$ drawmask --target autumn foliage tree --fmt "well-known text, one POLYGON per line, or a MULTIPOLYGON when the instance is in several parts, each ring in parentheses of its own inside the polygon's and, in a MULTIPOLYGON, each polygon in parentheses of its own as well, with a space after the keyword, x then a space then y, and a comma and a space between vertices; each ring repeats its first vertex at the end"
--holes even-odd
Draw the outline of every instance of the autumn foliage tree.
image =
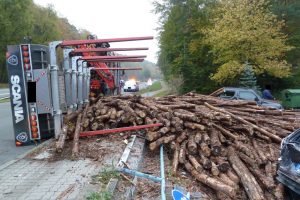
POLYGON ((48 45, 49 42, 54 40, 73 39, 81 39, 86 38, 86 35, 90 33, 85 30, 79 30, 74 26, 70 24, 66 18, 59 17, 54 9, 51 5, 47 7, 42 7, 34 4, 33 0, 0 0, 0 82, 7 82, 7 76, 5 60, 5 54, 7 45, 18 44, 23 43, 23 39, 26 35, 32 38, 32 43, 48 45))
POLYGON ((214 81, 221 83, 229 82, 234 79, 244 71, 244 63, 248 62, 252 65, 254 72, 258 75, 265 73, 275 77, 282 78, 290 75, 290 66, 285 59, 285 54, 293 48, 286 44, 287 36, 281 31, 285 23, 277 19, 277 16, 270 11, 269 0, 221 0, 219 6, 215 10, 215 16, 212 20, 214 25, 210 27, 206 30, 206 42, 211 46, 212 50, 214 63, 219 65, 218 69, 211 77, 214 81))

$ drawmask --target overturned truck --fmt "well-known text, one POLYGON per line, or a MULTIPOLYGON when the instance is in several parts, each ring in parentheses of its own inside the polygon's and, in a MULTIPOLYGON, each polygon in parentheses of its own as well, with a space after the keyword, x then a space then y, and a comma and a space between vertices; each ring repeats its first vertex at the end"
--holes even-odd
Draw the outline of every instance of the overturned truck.
POLYGON ((131 70, 131 68, 120 68, 120 62, 142 62, 146 56, 142 55, 125 56, 121 55, 116 56, 114 51, 133 51, 146 50, 149 48, 109 48, 109 43, 114 42, 120 42, 144 40, 150 40, 154 37, 134 37, 128 38, 97 39, 93 38, 86 40, 78 40, 56 41, 49 43, 49 46, 34 44, 8 45, 6 54, 9 83, 15 140, 16 146, 30 145, 41 140, 55 136, 56 138, 61 134, 64 114, 71 113, 88 105, 91 88, 96 93, 104 90, 98 83, 96 87, 91 87, 91 83, 100 82, 106 85, 109 91, 104 93, 107 95, 120 94, 120 89, 119 82, 121 73, 125 70, 131 70))

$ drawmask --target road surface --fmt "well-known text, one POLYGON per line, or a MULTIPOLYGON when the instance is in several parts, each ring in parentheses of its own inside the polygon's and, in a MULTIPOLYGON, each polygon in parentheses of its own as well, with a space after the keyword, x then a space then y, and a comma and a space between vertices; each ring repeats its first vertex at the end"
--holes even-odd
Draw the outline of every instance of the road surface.
POLYGON ((9 95, 9 89, 7 88, 3 89, 0 89, 0 99, 4 97, 8 97, 9 95))
POLYGON ((163 87, 159 90, 151 92, 149 92, 142 94, 142 97, 147 97, 154 96, 159 93, 163 91, 167 90, 167 87, 164 81, 160 81, 162 86, 163 87))
MULTIPOLYGON (((12 117, 10 105, 10 102, 6 102, 4 103, 0 103, 0 165, 4 164, 6 162, 10 161, 14 159, 18 156, 26 152, 34 147, 34 145, 30 146, 20 147, 16 147, 15 144, 13 128, 12 123, 12 117)), ((1 88, 0 93, 1 94, 5 93, 5 89, 3 93, 1 88)))

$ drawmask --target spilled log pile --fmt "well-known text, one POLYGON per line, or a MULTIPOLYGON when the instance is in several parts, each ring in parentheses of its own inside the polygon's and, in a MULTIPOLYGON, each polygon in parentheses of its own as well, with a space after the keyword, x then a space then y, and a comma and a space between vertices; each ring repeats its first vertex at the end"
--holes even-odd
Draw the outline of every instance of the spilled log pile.
POLYGON ((176 176, 179 168, 183 168, 201 183, 215 190, 218 199, 251 199, 255 200, 272 199, 280 199, 282 195, 277 188, 282 187, 275 181, 277 162, 279 151, 279 145, 282 139, 300 126, 300 119, 293 113, 256 106, 256 102, 223 100, 215 97, 189 93, 182 96, 171 95, 161 98, 133 96, 119 96, 102 98, 85 108, 82 115, 78 113, 66 117, 68 124, 65 124, 63 133, 57 143, 57 151, 62 152, 65 138, 74 138, 73 156, 78 155, 78 131, 91 131, 137 125, 163 123, 162 127, 148 128, 146 138, 149 142, 149 149, 154 151, 162 144, 169 147, 172 151, 172 174, 176 176))

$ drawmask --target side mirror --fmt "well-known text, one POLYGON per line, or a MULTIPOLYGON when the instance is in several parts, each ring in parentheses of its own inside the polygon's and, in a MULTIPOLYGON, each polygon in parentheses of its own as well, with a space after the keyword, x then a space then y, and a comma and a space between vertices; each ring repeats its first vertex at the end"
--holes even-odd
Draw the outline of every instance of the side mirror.
POLYGON ((256 96, 254 100, 257 102, 259 101, 259 98, 257 97, 256 96))

